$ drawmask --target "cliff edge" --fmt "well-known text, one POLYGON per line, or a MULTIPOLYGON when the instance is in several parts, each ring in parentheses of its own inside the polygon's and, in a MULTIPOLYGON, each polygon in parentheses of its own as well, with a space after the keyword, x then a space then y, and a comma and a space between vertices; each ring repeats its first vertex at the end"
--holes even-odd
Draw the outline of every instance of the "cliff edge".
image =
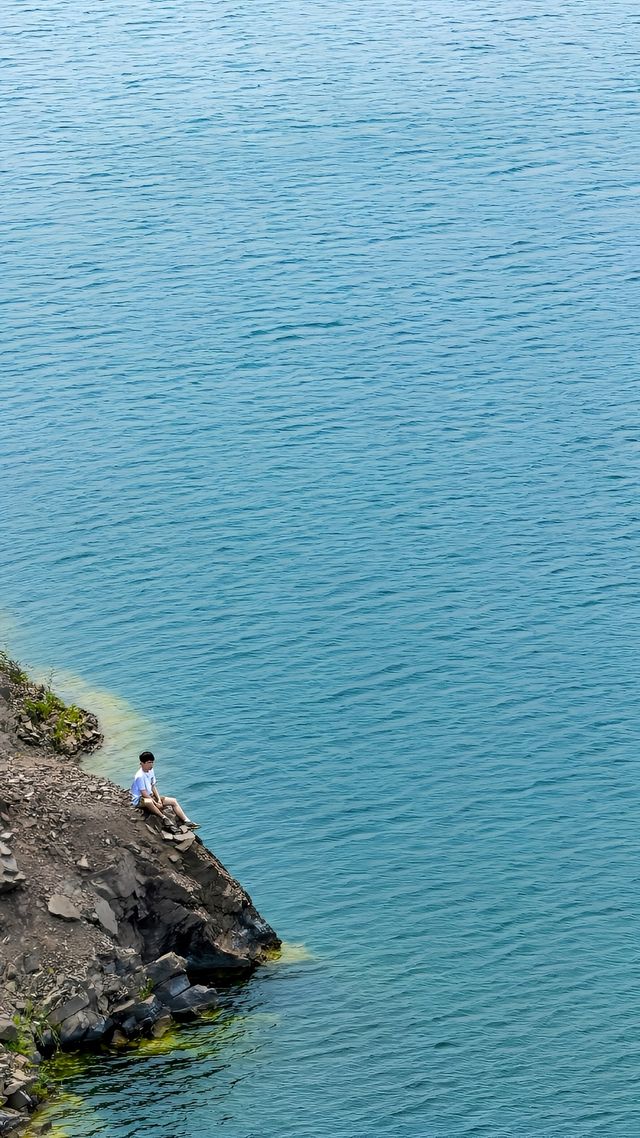
POLYGON ((216 1005, 215 983, 246 975, 280 945, 278 937, 254 907, 250 897, 194 833, 176 824, 171 832, 130 806, 128 793, 110 781, 80 768, 72 757, 102 742, 96 718, 78 708, 66 708, 48 689, 33 685, 14 663, 0 657, 0 1135, 19 1125, 44 1092, 36 1069, 41 1057, 60 1046, 77 1048, 124 1042, 141 1034, 160 1033, 175 1019, 193 1018, 216 1005))

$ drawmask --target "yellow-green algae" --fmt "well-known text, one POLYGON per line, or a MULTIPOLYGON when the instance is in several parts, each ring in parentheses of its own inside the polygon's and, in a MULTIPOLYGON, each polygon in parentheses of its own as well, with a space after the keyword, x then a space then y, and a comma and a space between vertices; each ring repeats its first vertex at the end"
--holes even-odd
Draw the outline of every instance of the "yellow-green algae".
POLYGON ((44 1129, 49 1138, 71 1138, 63 1124, 62 1116, 70 1114, 77 1111, 83 1107, 84 1101, 80 1095, 67 1092, 56 1093, 56 1098, 39 1109, 33 1117, 31 1124, 24 1133, 23 1138, 40 1138, 44 1129))
POLYGON ((230 1013, 222 1009, 216 1009, 203 1015, 189 1025, 176 1025, 157 1038, 143 1038, 125 1043, 119 1048, 103 1048, 98 1052, 85 1054, 66 1052, 59 1052, 41 1066, 49 1087, 50 1099, 33 1116, 32 1123, 24 1134, 24 1138, 41 1138, 43 1124, 51 1124, 52 1128, 45 1130, 49 1138, 74 1138, 78 1134, 77 1125, 72 1116, 81 1112, 84 1125, 91 1119, 92 1132, 99 1133, 98 1126, 106 1127, 107 1123, 96 1110, 88 1108, 82 1095, 61 1089, 64 1084, 81 1076, 99 1053, 107 1063, 110 1057, 135 1063, 144 1059, 159 1058, 176 1053, 186 1054, 195 1059, 208 1059, 224 1045, 230 1037, 248 1034, 254 1029, 277 1026, 282 1017, 272 1013, 230 1013), (65 1119, 71 1129, 65 1130, 65 1119))
POLYGON ((281 947, 268 953, 266 963, 270 965, 286 965, 298 963, 313 962, 317 960, 315 954, 305 945, 301 943, 296 943, 282 942, 281 947))

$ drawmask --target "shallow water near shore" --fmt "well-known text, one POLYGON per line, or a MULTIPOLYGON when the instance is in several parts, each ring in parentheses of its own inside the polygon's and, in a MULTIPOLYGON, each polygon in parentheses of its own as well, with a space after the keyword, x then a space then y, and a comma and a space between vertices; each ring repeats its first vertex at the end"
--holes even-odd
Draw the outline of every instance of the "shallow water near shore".
POLYGON ((233 996, 234 1032, 204 1028, 205 1054, 91 1064, 72 1084, 83 1103, 60 1123, 71 1135, 123 1137, 145 1134, 280 1138, 635 1135, 640 1132, 640 1048, 638 791, 640 454, 637 312, 638 15, 630 3, 459 3, 236 3, 64 0, 46 7, 37 1, 8 12, 2 49, 5 88, 3 317, 0 437, 4 543, 0 581, 9 648, 25 663, 69 673, 122 708, 120 741, 105 767, 125 782, 133 772, 139 735, 158 755, 158 778, 202 824, 202 835, 286 941, 302 944, 311 956, 265 969, 233 996))

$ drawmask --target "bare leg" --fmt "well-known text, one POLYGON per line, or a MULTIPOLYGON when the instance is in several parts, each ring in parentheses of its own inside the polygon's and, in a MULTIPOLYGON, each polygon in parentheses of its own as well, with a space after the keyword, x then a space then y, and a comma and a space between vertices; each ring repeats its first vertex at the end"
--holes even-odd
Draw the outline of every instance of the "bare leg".
POLYGON ((187 821, 187 817, 179 804, 175 798, 162 796, 162 802, 163 806, 170 806, 173 810, 180 822, 184 823, 187 821))
POLYGON ((140 803, 144 810, 154 814, 162 818, 164 817, 163 813, 160 807, 156 804, 154 800, 150 798, 141 798, 140 803))

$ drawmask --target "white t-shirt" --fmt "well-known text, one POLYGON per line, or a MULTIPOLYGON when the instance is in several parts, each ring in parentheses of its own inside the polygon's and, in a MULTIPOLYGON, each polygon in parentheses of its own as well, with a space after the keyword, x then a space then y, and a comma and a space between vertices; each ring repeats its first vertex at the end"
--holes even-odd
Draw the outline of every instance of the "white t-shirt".
POLYGON ((132 803, 134 806, 138 805, 142 796, 142 790, 146 791, 150 796, 152 793, 152 788, 156 783, 156 778, 153 770, 146 772, 139 768, 131 786, 131 793, 132 803))

